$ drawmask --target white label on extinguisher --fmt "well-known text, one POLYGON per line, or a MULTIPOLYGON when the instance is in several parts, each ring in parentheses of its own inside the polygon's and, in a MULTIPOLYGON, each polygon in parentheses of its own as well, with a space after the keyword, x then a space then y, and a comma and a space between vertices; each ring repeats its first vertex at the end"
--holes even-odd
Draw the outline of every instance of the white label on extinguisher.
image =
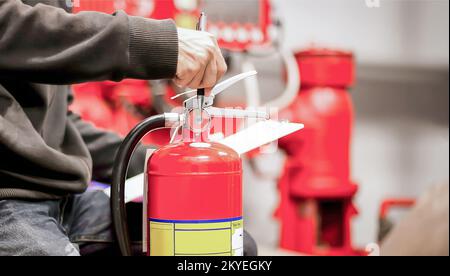
POLYGON ((241 220, 232 223, 232 250, 233 248, 232 256, 243 256, 244 254, 244 235, 243 224, 243 220, 241 220))
POLYGON ((179 221, 156 219, 150 219, 149 223, 150 235, 150 256, 243 256, 243 219, 240 217, 238 218, 213 220, 209 221, 179 221))

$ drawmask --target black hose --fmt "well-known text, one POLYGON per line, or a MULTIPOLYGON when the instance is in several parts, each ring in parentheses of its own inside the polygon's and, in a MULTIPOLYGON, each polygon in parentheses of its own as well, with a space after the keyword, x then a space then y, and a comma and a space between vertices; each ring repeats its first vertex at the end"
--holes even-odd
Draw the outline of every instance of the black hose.
POLYGON ((131 256, 132 254, 130 238, 128 228, 127 218, 125 204, 125 183, 129 164, 133 153, 142 138, 151 131, 165 127, 166 120, 164 115, 158 115, 147 119, 139 124, 130 132, 121 145, 116 157, 113 170, 111 192, 111 203, 112 217, 115 229, 117 239, 122 255, 127 256, 131 256))

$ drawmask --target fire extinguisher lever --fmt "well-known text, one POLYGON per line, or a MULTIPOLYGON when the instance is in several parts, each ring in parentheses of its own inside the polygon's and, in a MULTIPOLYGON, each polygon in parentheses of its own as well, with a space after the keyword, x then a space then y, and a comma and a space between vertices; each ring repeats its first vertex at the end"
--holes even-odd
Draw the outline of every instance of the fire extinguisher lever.
MULTIPOLYGON (((208 120, 211 120, 211 117, 219 117, 233 119, 243 119, 270 120, 270 113, 264 110, 255 110, 247 109, 247 110, 236 108, 228 108, 226 109, 213 107, 215 97, 237 83, 247 78, 257 75, 257 71, 250 71, 235 76, 216 85, 212 90, 209 96, 203 98, 201 105, 196 96, 191 97, 184 102, 184 114, 180 115, 181 117, 181 121, 189 116, 189 113, 195 110, 201 110, 209 116, 208 120)), ((194 91, 187 91, 184 95, 196 92, 194 91)))
MULTIPOLYGON (((223 92, 227 89, 233 86, 239 82, 247 78, 257 75, 257 71, 250 71, 235 76, 220 83, 215 86, 208 97, 204 96, 203 106, 199 106, 199 104, 197 100, 197 96, 194 96, 188 99, 184 102, 184 107, 188 110, 192 110, 200 108, 203 109, 213 106, 215 97, 223 92)), ((179 94, 171 98, 175 99, 181 96, 186 95, 192 94, 196 92, 196 90, 192 90, 184 93, 179 94)))
POLYGON ((237 83, 247 78, 257 75, 257 71, 250 71, 235 76, 222 82, 218 84, 212 89, 211 94, 214 96, 216 96, 237 83))
MULTIPOLYGON (((233 86, 239 82, 247 78, 257 75, 257 71, 250 71, 235 76, 228 79, 216 85, 212 90, 209 97, 204 98, 203 108, 208 107, 213 105, 215 97, 223 92, 227 89, 233 86)), ((196 102, 196 96, 193 96, 184 102, 185 107, 192 109, 194 108, 198 108, 198 104, 196 102)), ((180 97, 185 95, 189 95, 193 94, 197 92, 196 90, 192 90, 179 94, 171 98, 172 100, 180 97)))

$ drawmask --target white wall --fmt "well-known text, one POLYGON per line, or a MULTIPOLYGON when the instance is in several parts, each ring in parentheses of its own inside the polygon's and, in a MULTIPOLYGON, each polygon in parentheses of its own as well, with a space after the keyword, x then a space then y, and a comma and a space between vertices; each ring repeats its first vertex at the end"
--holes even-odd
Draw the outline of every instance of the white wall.
POLYGON ((306 46, 312 42, 316 44, 353 50, 356 54, 360 63, 381 64, 392 64, 448 67, 449 51, 449 1, 445 0, 380 0, 380 8, 368 8, 365 0, 272 0, 277 8, 277 12, 285 23, 287 45, 294 47, 306 46))
POLYGON ((358 82, 352 93, 356 110, 356 125, 352 147, 352 173, 354 180, 360 184, 360 190, 357 197, 357 204, 361 212, 354 224, 354 237, 357 244, 361 246, 375 240, 377 231, 377 214, 382 200, 391 197, 410 197, 417 198, 432 185, 449 178, 449 129, 448 125, 449 97, 448 71, 436 71, 423 69, 409 70, 402 68, 385 67, 370 70, 362 67, 358 82))

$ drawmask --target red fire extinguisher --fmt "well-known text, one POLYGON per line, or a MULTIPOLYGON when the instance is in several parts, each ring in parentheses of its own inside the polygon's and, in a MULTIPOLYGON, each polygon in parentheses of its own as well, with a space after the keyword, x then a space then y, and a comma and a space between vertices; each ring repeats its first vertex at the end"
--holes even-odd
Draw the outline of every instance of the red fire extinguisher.
POLYGON ((181 131, 181 140, 156 150, 148 159, 146 168, 147 188, 147 203, 144 207, 146 214, 146 250, 148 256, 184 256, 188 255, 229 256, 243 256, 243 247, 242 168, 240 156, 232 149, 221 144, 209 141, 209 136, 211 117, 246 118, 266 118, 266 112, 221 109, 212 107, 215 96, 232 84, 252 74, 245 74, 240 78, 233 78, 232 82, 224 85, 218 84, 209 97, 205 97, 204 106, 199 106, 195 96, 184 102, 184 108, 182 114, 168 113, 152 117, 138 124, 125 139, 116 157, 111 192, 111 199, 113 219, 119 244, 123 255, 131 255, 131 249, 125 209, 124 192, 127 169, 133 152, 141 139, 150 132, 162 128, 173 128, 181 131))

